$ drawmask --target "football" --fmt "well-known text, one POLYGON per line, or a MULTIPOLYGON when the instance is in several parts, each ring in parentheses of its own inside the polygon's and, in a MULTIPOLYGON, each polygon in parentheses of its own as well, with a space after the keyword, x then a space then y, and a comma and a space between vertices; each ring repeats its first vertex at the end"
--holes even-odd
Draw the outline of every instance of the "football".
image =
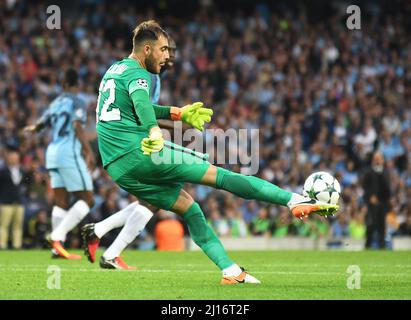
POLYGON ((339 183, 334 176, 327 172, 321 171, 311 174, 306 180, 303 187, 303 195, 321 201, 331 204, 337 204, 339 200, 341 192, 341 188, 339 183))

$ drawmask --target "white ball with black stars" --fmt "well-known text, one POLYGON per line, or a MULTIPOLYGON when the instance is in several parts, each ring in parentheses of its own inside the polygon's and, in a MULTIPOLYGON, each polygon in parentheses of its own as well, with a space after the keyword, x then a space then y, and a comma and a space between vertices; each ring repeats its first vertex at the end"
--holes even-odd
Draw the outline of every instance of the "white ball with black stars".
POLYGON ((304 184, 303 191, 303 195, 317 200, 331 204, 338 204, 341 192, 341 188, 339 183, 334 176, 327 172, 323 171, 319 171, 311 174, 306 180, 304 184))

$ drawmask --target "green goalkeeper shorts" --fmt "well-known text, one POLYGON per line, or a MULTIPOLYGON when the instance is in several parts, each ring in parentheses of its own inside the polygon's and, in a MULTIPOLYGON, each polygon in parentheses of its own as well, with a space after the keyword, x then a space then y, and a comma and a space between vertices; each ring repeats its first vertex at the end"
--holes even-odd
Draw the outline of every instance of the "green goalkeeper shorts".
POLYGON ((158 153, 154 153, 150 156, 144 155, 141 149, 136 149, 130 152, 108 165, 107 170, 109 174, 120 187, 136 197, 162 209, 169 210, 173 207, 185 182, 195 183, 199 183, 211 164, 206 159, 205 155, 172 143, 166 141, 164 148, 158 153))

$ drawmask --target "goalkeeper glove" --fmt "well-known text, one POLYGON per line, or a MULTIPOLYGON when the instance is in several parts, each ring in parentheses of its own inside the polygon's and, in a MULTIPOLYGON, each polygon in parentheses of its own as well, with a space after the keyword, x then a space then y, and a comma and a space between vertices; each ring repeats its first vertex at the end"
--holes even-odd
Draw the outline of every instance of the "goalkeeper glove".
POLYGON ((141 148, 143 152, 144 155, 149 155, 154 152, 159 152, 163 149, 164 145, 164 141, 161 130, 159 127, 153 127, 150 131, 149 137, 142 139, 141 144, 141 148))
POLYGON ((204 122, 211 122, 211 117, 213 113, 213 110, 209 108, 204 108, 202 102, 196 102, 185 106, 181 108, 176 107, 172 107, 170 112, 172 120, 180 120, 196 128, 201 131, 205 130, 204 129, 204 122))

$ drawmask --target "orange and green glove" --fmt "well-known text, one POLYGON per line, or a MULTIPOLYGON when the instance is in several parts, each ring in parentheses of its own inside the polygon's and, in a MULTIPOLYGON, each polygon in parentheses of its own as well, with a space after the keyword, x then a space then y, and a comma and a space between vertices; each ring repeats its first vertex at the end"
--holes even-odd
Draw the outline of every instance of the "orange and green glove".
POLYGON ((172 120, 180 120, 196 128, 201 131, 205 130, 204 129, 204 124, 210 122, 213 114, 213 110, 209 108, 204 108, 202 102, 196 102, 185 106, 181 108, 175 107, 171 107, 170 112, 172 120))

